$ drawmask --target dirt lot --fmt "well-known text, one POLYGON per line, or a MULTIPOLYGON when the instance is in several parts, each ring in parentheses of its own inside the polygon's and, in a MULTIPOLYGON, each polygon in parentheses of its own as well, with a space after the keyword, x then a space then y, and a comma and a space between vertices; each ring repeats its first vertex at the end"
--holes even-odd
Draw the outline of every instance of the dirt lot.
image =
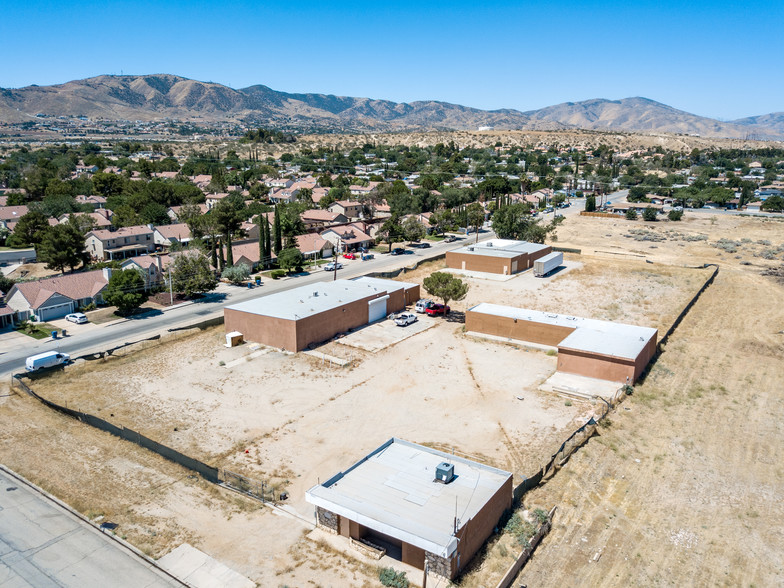
MULTIPOLYGON (((555 367, 555 357, 464 337, 460 321, 463 309, 482 300, 666 328, 707 273, 678 266, 717 262, 723 266, 718 278, 680 327, 647 378, 610 418, 610 422, 551 481, 524 497, 525 508, 558 506, 554 528, 518 580, 529 585, 734 584, 781 585, 782 469, 782 427, 769 416, 781 414, 783 310, 771 304, 763 313, 748 310, 781 298, 783 286, 758 275, 763 266, 781 265, 779 259, 764 258, 782 242, 780 224, 756 219, 700 219, 648 225, 618 219, 574 218, 559 229, 560 244, 584 249, 579 268, 531 286, 525 275, 503 283, 472 279, 469 294, 448 321, 373 355, 332 342, 319 351, 354 360, 352 368, 330 368, 307 356, 267 352, 243 362, 250 348, 225 349, 220 329, 36 382, 35 388, 46 396, 126 425, 213 464, 273 482, 292 494, 288 512, 266 509, 188 477, 188 472, 130 445, 48 412, 24 397, 0 398, 0 459, 82 510, 111 517, 133 542, 157 557, 186 540, 262 585, 375 585, 373 567, 312 533, 312 509, 303 501, 306 488, 348 465, 393 435, 465 454, 520 474, 532 473, 592 407, 535 391, 555 367), (641 242, 624 235, 642 227, 667 239, 641 242), (720 238, 736 241, 734 254, 715 246, 720 238), (689 240, 673 234, 706 235, 707 240, 689 240)), ((500 537, 460 584, 466 586, 492 586, 516 553, 508 537, 500 537)), ((400 277, 418 282, 439 262, 400 277)))

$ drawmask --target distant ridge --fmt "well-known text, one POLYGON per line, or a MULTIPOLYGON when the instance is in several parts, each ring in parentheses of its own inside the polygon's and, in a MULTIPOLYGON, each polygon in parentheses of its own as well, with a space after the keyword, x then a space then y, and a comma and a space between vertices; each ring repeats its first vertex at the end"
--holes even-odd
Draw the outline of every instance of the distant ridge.
POLYGON ((16 89, 0 89, 0 120, 4 122, 26 122, 39 113, 55 116, 83 116, 115 120, 155 120, 167 118, 212 122, 237 120, 279 128, 357 132, 419 130, 475 130, 480 127, 532 130, 584 129, 679 133, 715 137, 777 139, 784 138, 784 113, 775 113, 726 122, 691 114, 646 98, 637 97, 618 100, 594 99, 575 103, 569 102, 527 112, 505 109, 489 111, 438 101, 417 101, 409 103, 311 93, 303 94, 280 92, 263 85, 255 85, 237 90, 217 83, 197 81, 169 74, 115 76, 105 75, 49 86, 32 86, 16 89))

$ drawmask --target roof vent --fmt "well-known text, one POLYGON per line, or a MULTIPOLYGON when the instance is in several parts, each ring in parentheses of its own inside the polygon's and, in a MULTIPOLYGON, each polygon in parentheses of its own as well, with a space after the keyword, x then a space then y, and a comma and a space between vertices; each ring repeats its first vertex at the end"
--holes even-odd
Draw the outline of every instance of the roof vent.
POLYGON ((491 242, 489 242, 485 245, 488 247, 493 247, 493 243, 491 242))
POLYGON ((319 292, 318 291, 314 291, 313 293, 313 297, 317 297, 319 296, 319 292))
POLYGON ((436 476, 434 481, 439 483, 448 484, 454 479, 454 465, 446 462, 441 462, 436 468, 436 476))
POLYGON ((470 251, 474 251, 474 247, 468 247, 469 252, 470 251))

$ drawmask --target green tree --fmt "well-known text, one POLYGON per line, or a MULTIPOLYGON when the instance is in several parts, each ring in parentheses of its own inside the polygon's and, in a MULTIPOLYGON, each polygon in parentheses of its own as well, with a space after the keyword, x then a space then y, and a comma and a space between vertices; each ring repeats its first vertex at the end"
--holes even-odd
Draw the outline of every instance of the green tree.
POLYGON ((274 212, 274 227, 274 251, 276 255, 279 254, 282 249, 282 238, 281 221, 279 211, 279 206, 276 204, 274 212))
POLYGON ((403 231, 399 215, 393 213, 383 224, 377 233, 380 238, 389 245, 389 251, 391 251, 393 242, 401 238, 403 231))
POLYGON ((18 248, 34 246, 40 243, 45 233, 50 227, 46 215, 38 211, 33 210, 22 216, 16 225, 13 233, 8 239, 8 246, 18 248))
POLYGON ((287 247, 278 254, 278 264, 280 268, 289 272, 297 268, 301 268, 304 260, 302 253, 297 248, 291 247, 287 247))
POLYGON ((413 242, 419 241, 424 236, 426 231, 424 227, 417 217, 411 216, 404 221, 401 228, 406 240, 413 242))
POLYGON ((170 275, 173 289, 190 297, 198 293, 202 293, 213 290, 217 287, 218 282, 206 256, 201 253, 194 251, 177 255, 170 266, 170 275))
POLYGON ((683 215, 683 211, 681 210, 675 210, 673 209, 668 212, 668 217, 670 221, 679 221, 681 220, 683 215))
POLYGON ((437 234, 442 234, 453 225, 454 219, 452 211, 447 209, 434 212, 431 216, 429 220, 434 232, 437 234))
POLYGON ((72 271, 82 264, 86 264, 89 259, 89 255, 85 250, 84 236, 75 224, 67 223, 62 223, 47 229, 44 233, 40 243, 36 247, 36 251, 38 260, 45 263, 47 268, 63 272, 68 266, 72 271))
POLYGON ((524 203, 516 203, 497 210, 493 215, 492 222, 493 230, 499 238, 528 241, 536 243, 543 243, 547 236, 555 233, 556 228, 563 220, 564 216, 557 216, 548 224, 544 223, 539 219, 531 218, 530 207, 524 203))
POLYGON ((780 196, 774 195, 769 197, 765 200, 761 206, 761 210, 772 212, 780 212, 784 211, 784 199, 780 196))
POLYGON ((249 279, 251 272, 251 268, 246 264, 241 263, 236 265, 227 267, 222 271, 221 277, 236 285, 244 283, 249 279))
POLYGON ((241 198, 228 197, 221 200, 218 203, 209 213, 213 215, 225 242, 226 248, 226 264, 230 266, 234 265, 233 259, 232 242, 233 236, 241 229, 244 219, 244 211, 245 205, 241 198))
POLYGON ((643 211, 643 221, 657 221, 657 212, 655 208, 651 207, 646 207, 643 211))
POLYGON ((448 272, 435 272, 423 279, 423 286, 428 293, 432 296, 442 299, 445 306, 451 301, 458 301, 464 299, 468 290, 468 284, 464 283, 461 279, 448 272))
POLYGON ((468 226, 474 229, 476 233, 476 242, 478 242, 479 231, 485 220, 485 211, 481 204, 477 203, 472 203, 466 207, 466 213, 468 226))
POLYGON ((108 285, 104 292, 103 297, 107 304, 117 307, 117 312, 121 315, 126 315, 143 304, 148 298, 145 288, 145 282, 144 278, 140 272, 134 269, 126 270, 114 270, 110 278, 108 285))
POLYGON ((596 200, 595 196, 591 195, 586 198, 585 205, 585 211, 588 212, 595 212, 596 210, 596 200))
POLYGON ((627 220, 636 220, 638 217, 637 211, 633 208, 630 208, 626 210, 625 217, 627 220))

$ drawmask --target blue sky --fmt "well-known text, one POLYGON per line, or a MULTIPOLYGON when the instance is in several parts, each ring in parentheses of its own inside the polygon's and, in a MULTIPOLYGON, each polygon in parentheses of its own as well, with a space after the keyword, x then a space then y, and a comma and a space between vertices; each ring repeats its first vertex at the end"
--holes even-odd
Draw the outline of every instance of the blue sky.
POLYGON ((435 99, 486 109, 504 108, 533 109, 568 101, 644 96, 696 114, 728 119, 784 110, 784 1, 770 1, 614 2, 576 1, 546 2, 371 2, 253 2, 160 1, 154 2, 5 0, 0 8, 0 43, 4 57, 0 71, 0 88, 53 84, 103 74, 170 73, 240 88, 259 83, 287 92, 314 92, 405 101, 435 99))

